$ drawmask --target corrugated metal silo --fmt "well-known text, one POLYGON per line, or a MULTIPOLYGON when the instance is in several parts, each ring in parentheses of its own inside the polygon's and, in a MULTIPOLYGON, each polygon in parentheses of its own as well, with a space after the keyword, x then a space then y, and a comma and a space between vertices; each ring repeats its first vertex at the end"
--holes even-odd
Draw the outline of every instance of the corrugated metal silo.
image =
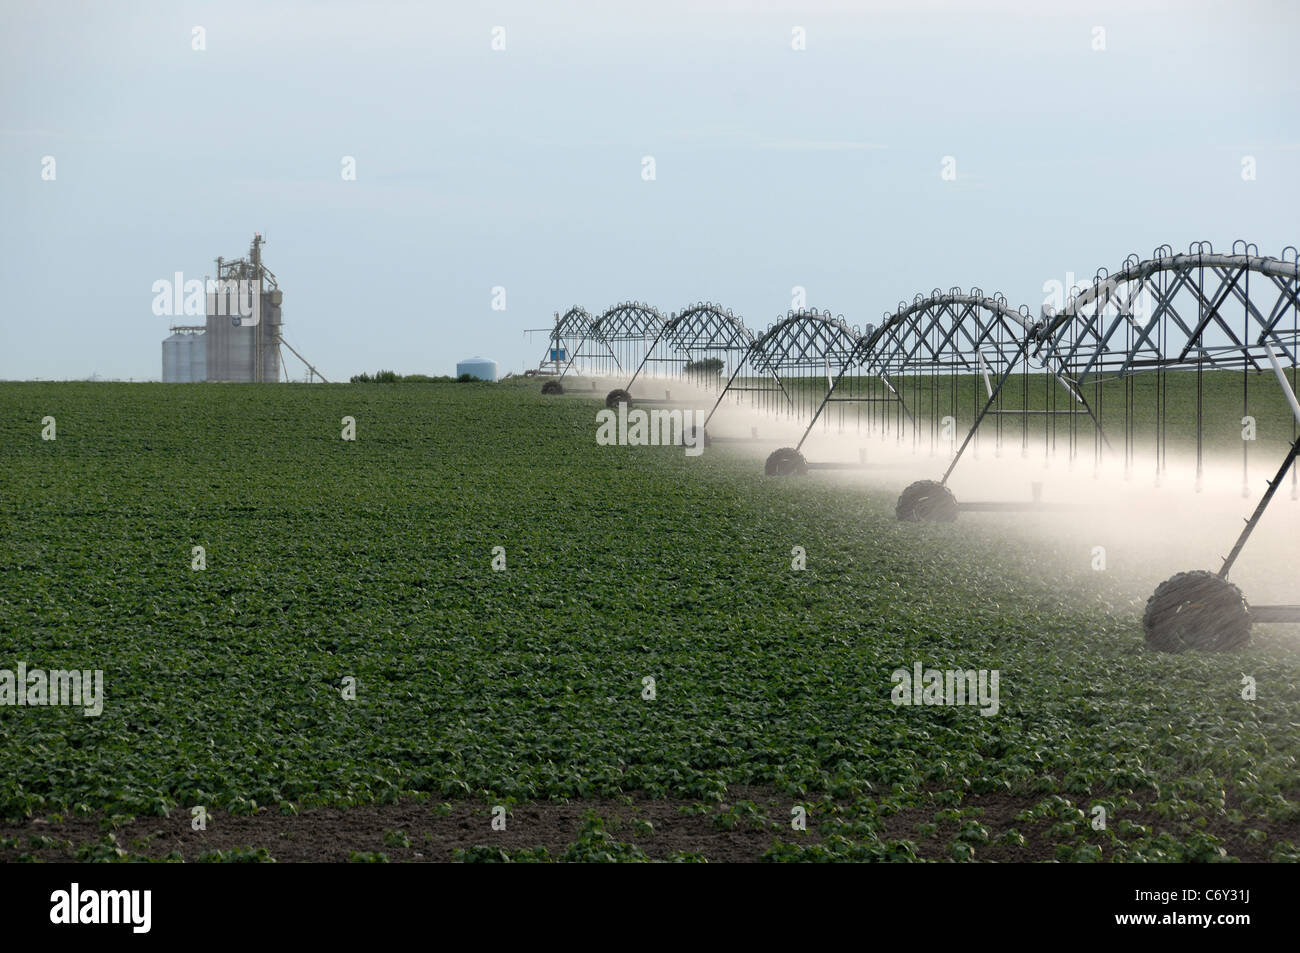
POLYGON ((180 383, 188 380, 190 371, 188 361, 185 362, 184 375, 182 376, 181 364, 184 345, 183 336, 179 332, 175 332, 162 342, 162 382, 167 383, 180 383))
POLYGON ((278 288, 262 295, 262 303, 261 380, 268 382, 278 382, 280 377, 280 351, 279 344, 282 320, 282 306, 283 293, 278 288))
POLYGON ((190 363, 190 382, 201 382, 206 380, 206 332, 188 334, 188 355, 190 363))
POLYGON ((213 381, 244 382, 276 382, 280 374, 279 336, 280 332, 282 291, 277 290, 261 293, 259 321, 254 325, 236 325, 231 314, 232 307, 225 306, 226 314, 211 313, 211 298, 205 333, 205 379, 213 381))

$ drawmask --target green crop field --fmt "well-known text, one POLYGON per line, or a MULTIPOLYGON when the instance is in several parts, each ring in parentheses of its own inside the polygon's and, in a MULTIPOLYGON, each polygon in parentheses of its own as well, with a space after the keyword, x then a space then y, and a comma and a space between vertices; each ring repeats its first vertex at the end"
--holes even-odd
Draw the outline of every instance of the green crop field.
POLYGON ((258 820, 238 844, 205 858, 280 858, 291 852, 279 828, 327 808, 408 812, 354 859, 412 859, 423 827, 460 812, 483 820, 460 859, 710 859, 709 844, 656 846, 676 817, 728 836, 743 829, 755 860, 975 859, 1149 860, 1300 859, 1300 656, 1287 638, 1261 633, 1244 653, 1164 655, 1142 647, 1141 604, 1086 569, 1046 580, 1029 572, 1035 553, 1002 550, 994 528, 903 524, 893 518, 895 495, 821 481, 764 479, 754 459, 721 450, 690 459, 678 448, 597 446, 594 398, 542 397, 534 381, 479 384, 242 385, 0 384, 0 667, 103 670, 103 714, 58 707, 0 708, 0 858, 190 857, 194 808, 211 813, 213 828, 258 820), (999 708, 895 706, 890 673, 914 664, 999 670, 999 708), (590 809, 577 834, 554 844, 529 833, 525 804, 590 809), (511 848, 496 849, 488 822, 494 804, 510 810, 511 848), (1242 700, 1243 672, 1257 677, 1258 698, 1242 700), (655 825, 629 816, 672 806, 655 825), (356 441, 340 440, 343 417, 355 418, 356 441), (56 418, 57 439, 41 440, 43 417, 56 418), (792 570, 792 548, 806 550, 807 570, 792 570), (194 546, 205 548, 206 569, 192 569, 194 546), (806 831, 790 823, 796 808, 807 812, 806 831))

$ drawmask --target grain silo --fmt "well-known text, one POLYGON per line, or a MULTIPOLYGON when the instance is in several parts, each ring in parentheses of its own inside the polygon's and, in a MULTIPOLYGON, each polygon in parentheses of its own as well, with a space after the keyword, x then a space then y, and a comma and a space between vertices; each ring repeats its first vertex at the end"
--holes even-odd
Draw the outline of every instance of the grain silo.
POLYGON ((177 383, 181 382, 178 369, 182 344, 182 335, 175 331, 162 342, 161 348, 162 360, 162 382, 167 383, 177 383))
POLYGON ((262 236, 255 233, 248 257, 231 261, 218 257, 216 282, 207 295, 206 333, 203 346, 205 353, 205 379, 211 381, 244 382, 277 382, 280 376, 281 310, 282 295, 275 277, 262 263, 261 254, 262 236))
POLYGON ((188 351, 187 355, 190 363, 190 382, 201 382, 206 380, 206 332, 200 331, 186 335, 188 351))
POLYGON ((162 342, 162 380, 166 383, 203 382, 206 378, 205 345, 205 326, 174 325, 170 329, 172 334, 162 342))
POLYGON ((498 368, 496 362, 491 360, 477 357, 473 357, 457 362, 456 373, 459 377, 467 374, 476 379, 487 381, 496 381, 498 377, 498 368))

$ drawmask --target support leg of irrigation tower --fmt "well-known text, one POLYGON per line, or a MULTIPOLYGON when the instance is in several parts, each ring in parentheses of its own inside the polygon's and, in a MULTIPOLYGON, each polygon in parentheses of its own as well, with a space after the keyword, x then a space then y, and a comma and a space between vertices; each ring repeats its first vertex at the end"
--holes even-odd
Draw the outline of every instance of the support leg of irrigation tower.
MULTIPOLYGON (((719 395, 704 422, 705 428, 729 391, 736 378, 747 363, 747 359, 741 359, 719 395)), ((778 374, 769 368, 768 371, 776 382, 789 407, 793 408, 793 402, 778 374)))
POLYGON ((910 411, 902 394, 893 384, 886 373, 883 371, 878 375, 887 389, 893 394, 906 418, 915 427, 917 423, 915 416, 910 411))
MULTIPOLYGON (((1222 579, 1226 577, 1262 516, 1278 486, 1284 479, 1288 470, 1293 466, 1300 453, 1300 439, 1296 439, 1286 458, 1252 514, 1230 553, 1226 558, 1218 574, 1222 579)), ((1290 385, 1272 347, 1268 345, 1266 352, 1280 386, 1296 420, 1300 424, 1300 403, 1290 385)))
POLYGON ((829 386, 826 394, 814 413, 808 425, 795 447, 796 451, 800 450, 831 398, 841 379, 848 369, 847 361, 834 380, 829 386))
POLYGON ((1113 447, 1110 442, 1099 420, 1086 399, 1081 392, 1076 392, 1067 385, 1067 390, 1074 394, 1078 402, 1083 405, 1089 416, 1093 422, 1097 433, 1101 438, 1107 449, 1113 451, 1113 447))
MULTIPOLYGON (((1050 358, 1044 357, 1043 366, 1058 382, 1075 401, 1083 406, 1093 423, 1097 433, 1101 438, 1107 449, 1113 451, 1113 447, 1108 439, 1099 419, 1084 396, 1081 389, 1076 389, 1060 370, 1049 370, 1047 362, 1050 358)), ((1059 369, 1062 365, 1059 360, 1057 364, 1059 369)), ((1053 357, 1056 351, 1053 347, 1053 357)), ((987 385, 987 372, 986 374, 986 387, 987 385)))
MULTIPOLYGON (((833 394, 840 384, 842 378, 851 369, 851 360, 843 366, 830 385, 826 395, 818 406, 812 418, 795 447, 796 450, 801 450, 803 444, 807 439, 826 406, 834 399, 833 394)), ((893 385, 886 374, 882 371, 878 376, 897 401, 908 420, 915 423, 915 419, 911 413, 900 393, 893 385)))
POLYGON ((722 390, 706 418, 702 427, 707 428, 709 422, 714 414, 729 391, 732 384, 744 365, 745 361, 743 360, 738 362, 727 383, 722 390))
MULTIPOLYGON (((989 388, 987 371, 985 377, 988 398, 986 402, 943 476, 940 483, 944 485, 975 435, 984 418, 989 414, 1003 387, 1023 356, 1027 356, 1028 339, 1020 347, 1016 356, 1008 365, 998 381, 996 387, 989 388)), ((1076 401, 1083 406, 1107 449, 1113 449, 1098 418, 1083 394, 1070 385, 1056 371, 1049 371, 1076 401)))
POLYGON ((1028 344, 1028 339, 1021 344, 1015 359, 1009 361, 1006 369, 999 379, 997 385, 990 394, 986 402, 939 482, 944 485, 974 437, 980 425, 993 406, 1004 385, 1026 352, 1028 344))
MULTIPOLYGON (((586 341, 585 335, 579 339, 578 344, 573 353, 569 354, 569 359, 562 370, 559 369, 559 363, 557 358, 557 377, 562 378, 569 370, 572 367, 577 355, 581 350, 586 341)), ((555 353, 559 354, 558 346, 555 353)))
MULTIPOLYGON (((561 378, 565 376, 573 365, 581 351, 583 346, 588 341, 585 334, 579 341, 578 346, 570 356, 563 370, 557 375, 561 378)), ((603 341, 613 360, 619 371, 623 370, 617 356, 607 341, 603 341)))
POLYGON ((793 401, 776 371, 769 368, 769 372, 776 383, 782 394, 785 398, 787 402, 787 407, 793 410, 793 401))
POLYGON ((1226 558, 1218 574, 1222 578, 1226 579, 1229 572, 1259 521, 1272 498, 1278 486, 1284 479, 1288 470, 1300 455, 1300 440, 1297 440, 1292 446, 1282 465, 1268 487, 1252 515, 1249 519, 1230 553, 1226 558))
POLYGON ((658 345, 667 328, 667 323, 663 323, 660 327, 651 345, 647 348, 644 356, 624 389, 630 394, 633 385, 658 345))

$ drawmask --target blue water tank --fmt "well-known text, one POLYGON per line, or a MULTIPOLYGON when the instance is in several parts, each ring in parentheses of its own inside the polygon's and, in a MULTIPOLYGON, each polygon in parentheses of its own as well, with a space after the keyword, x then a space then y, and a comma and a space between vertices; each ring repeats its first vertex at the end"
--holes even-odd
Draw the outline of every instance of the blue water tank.
POLYGON ((498 378, 498 369, 495 361, 472 356, 457 363, 456 370, 457 377, 467 374, 481 380, 495 382, 498 378))

